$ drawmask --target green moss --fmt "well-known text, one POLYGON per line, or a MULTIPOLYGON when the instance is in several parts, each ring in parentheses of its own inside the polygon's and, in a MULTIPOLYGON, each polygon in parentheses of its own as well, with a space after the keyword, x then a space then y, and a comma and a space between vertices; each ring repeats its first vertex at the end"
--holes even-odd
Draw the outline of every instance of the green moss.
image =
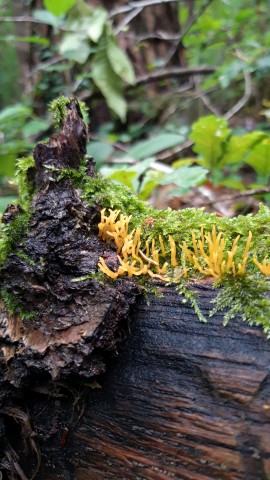
POLYGON ((27 320, 32 319, 37 317, 37 312, 30 312, 25 310, 16 296, 12 294, 5 289, 0 290, 0 296, 2 299, 6 307, 9 314, 12 315, 16 314, 20 316, 22 319, 27 320))
POLYGON ((26 236, 31 215, 30 211, 26 212, 22 212, 17 214, 14 220, 7 224, 0 224, 0 269, 5 261, 8 255, 21 240, 26 236))
POLYGON ((24 253, 20 251, 16 251, 16 255, 26 262, 27 264, 31 266, 35 266, 36 264, 34 260, 24 253))
POLYGON ((268 295, 269 291, 269 283, 259 274, 251 275, 247 275, 231 278, 226 278, 220 286, 222 286, 217 296, 213 302, 214 306, 210 314, 211 317, 218 312, 224 312, 223 324, 226 325, 231 320, 238 316, 250 325, 256 325, 262 327, 265 334, 270 338, 270 303, 268 295))
POLYGON ((34 190, 34 180, 30 179, 30 170, 35 168, 35 162, 33 156, 29 156, 27 157, 21 158, 17 160, 15 178, 16 178, 16 182, 18 186, 19 196, 19 202, 22 207, 26 210, 28 209, 33 196, 34 190))
POLYGON ((82 114, 85 125, 87 126, 88 122, 88 108, 85 104, 84 102, 79 101, 75 99, 69 98, 62 95, 51 102, 50 102, 49 106, 49 110, 51 111, 53 119, 55 126, 60 127, 62 126, 63 121, 65 118, 67 114, 67 107, 71 102, 75 100, 78 101, 79 106, 82 114))

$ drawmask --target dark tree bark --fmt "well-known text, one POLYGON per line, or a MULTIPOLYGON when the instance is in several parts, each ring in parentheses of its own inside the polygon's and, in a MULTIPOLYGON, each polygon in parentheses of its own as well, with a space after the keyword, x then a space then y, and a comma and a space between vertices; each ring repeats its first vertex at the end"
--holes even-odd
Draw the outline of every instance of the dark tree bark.
MULTIPOLYGON (((35 310, 35 318, 8 314, 2 303, 0 314, 0 471, 4 480, 28 480, 35 477, 41 480, 109 480, 168 479, 191 480, 266 480, 270 478, 270 344, 259 329, 249 327, 238 319, 224 328, 219 314, 207 324, 199 323, 193 311, 172 288, 157 286, 163 297, 135 298, 139 291, 133 281, 126 279, 101 285, 94 278, 75 283, 73 279, 96 271, 99 256, 109 256, 112 267, 117 260, 116 252, 97 238, 99 207, 86 205, 69 178, 58 180, 59 172, 48 168, 78 167, 85 152, 86 132, 76 100, 69 104, 67 117, 60 134, 52 137, 49 143, 37 145, 34 154, 36 164, 35 179, 36 192, 31 205, 33 213, 25 237, 15 244, 1 271, 1 288, 17 297, 25 312, 35 310), (129 331, 128 339, 121 343, 129 331)), ((209 285, 196 285, 202 311, 207 316, 214 293, 209 285)), ((3 219, 7 223, 21 212, 10 206, 3 219)), ((94 175, 93 163, 88 159, 88 174, 94 175)))

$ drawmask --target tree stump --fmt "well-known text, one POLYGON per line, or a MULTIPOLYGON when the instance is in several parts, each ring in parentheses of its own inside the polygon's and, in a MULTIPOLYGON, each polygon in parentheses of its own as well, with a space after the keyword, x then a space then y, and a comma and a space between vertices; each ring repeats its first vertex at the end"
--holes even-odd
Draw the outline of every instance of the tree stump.
MULTIPOLYGON (((87 206, 69 179, 59 176, 59 169, 68 168, 78 169, 85 152, 86 130, 76 100, 67 103, 67 112, 61 133, 53 136, 48 144, 39 144, 34 151, 35 169, 30 174, 36 190, 31 203, 31 216, 24 235, 17 239, 1 270, 1 288, 9 298, 16 297, 18 303, 11 314, 2 302, 0 309, 0 474, 4 480, 27 480, 35 478, 42 480, 111 480, 168 480, 172 478, 182 480, 270 480, 270 344, 258 328, 251 328, 239 320, 233 321, 224 329, 219 313, 206 324, 199 322, 193 310, 172 287, 156 286, 162 297, 151 295, 145 300, 135 282, 128 278, 100 283, 95 277, 99 256, 106 257, 112 269, 117 262, 117 252, 98 238, 97 229, 101 206, 87 206), (79 282, 73 280, 84 275, 88 278, 79 282)), ((203 313, 206 317, 215 294, 207 282, 194 285, 203 313)), ((8 225, 22 214, 19 208, 9 206, 2 220, 8 225)), ((87 159, 87 173, 95 176, 92 160, 87 159)))

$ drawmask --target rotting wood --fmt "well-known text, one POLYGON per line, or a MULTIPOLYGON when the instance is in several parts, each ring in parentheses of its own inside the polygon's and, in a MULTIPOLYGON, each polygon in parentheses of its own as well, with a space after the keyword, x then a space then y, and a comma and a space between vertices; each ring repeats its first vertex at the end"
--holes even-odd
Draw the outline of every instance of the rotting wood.
MULTIPOLYGON (((108 361, 108 370, 91 387, 103 387, 93 389, 85 384, 59 385, 55 383, 50 396, 43 390, 25 394, 25 401, 31 413, 33 431, 39 432, 39 441, 42 457, 42 466, 37 478, 41 480, 138 480, 218 480, 267 480, 270 476, 270 344, 259 329, 247 326, 239 319, 223 328, 221 315, 217 315, 206 324, 199 323, 193 311, 172 288, 159 286, 164 297, 149 296, 147 303, 142 297, 132 309, 129 336, 122 346, 117 357, 108 361)), ((211 301, 215 295, 210 285, 196 285, 202 311, 206 316, 211 301)), ((22 452, 24 447, 17 442, 16 451, 22 452)))

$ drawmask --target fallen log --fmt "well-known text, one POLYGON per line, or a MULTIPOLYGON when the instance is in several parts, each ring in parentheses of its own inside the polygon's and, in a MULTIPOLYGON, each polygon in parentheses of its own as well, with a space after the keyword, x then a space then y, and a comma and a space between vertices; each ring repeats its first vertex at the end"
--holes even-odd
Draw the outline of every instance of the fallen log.
MULTIPOLYGON (((84 173, 94 179, 95 173, 92 160, 86 157, 86 129, 77 100, 64 101, 65 114, 61 133, 52 137, 49 142, 35 147, 33 167, 27 169, 27 183, 32 192, 29 214, 19 207, 9 206, 3 217, 9 248, 1 268, 0 345, 0 468, 3 479, 26 480, 37 478, 43 480, 128 479, 257 480, 270 478, 270 378, 269 371, 270 345, 261 330, 241 321, 240 315, 225 328, 219 311, 206 323, 200 323, 191 304, 172 287, 166 287, 161 283, 154 283, 155 294, 142 295, 145 289, 128 276, 111 281, 99 275, 97 266, 100 258, 105 258, 109 273, 120 271, 116 247, 103 241, 97 234, 102 204, 86 202, 75 180, 83 161, 84 173)), ((207 318, 215 295, 211 283, 201 280, 193 284, 192 293, 196 293, 202 314, 207 318)), ((146 217, 151 229, 152 217, 146 217)))

